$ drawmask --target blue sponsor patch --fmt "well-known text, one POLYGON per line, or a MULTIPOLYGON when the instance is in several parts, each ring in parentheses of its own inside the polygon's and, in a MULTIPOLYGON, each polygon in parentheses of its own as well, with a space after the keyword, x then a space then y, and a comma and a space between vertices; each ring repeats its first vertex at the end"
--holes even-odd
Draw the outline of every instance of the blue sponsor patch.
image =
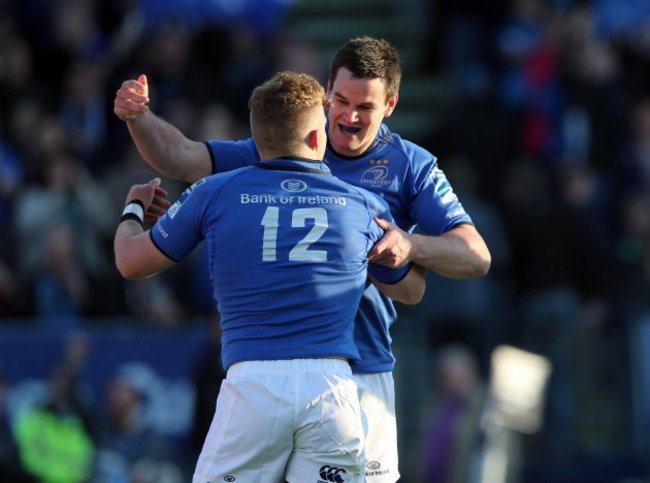
POLYGON ((191 195, 196 188, 205 182, 206 178, 202 178, 204 179, 199 180, 185 190, 184 191, 176 202, 168 209, 167 214, 171 220, 173 219, 181 207, 185 202, 191 195))

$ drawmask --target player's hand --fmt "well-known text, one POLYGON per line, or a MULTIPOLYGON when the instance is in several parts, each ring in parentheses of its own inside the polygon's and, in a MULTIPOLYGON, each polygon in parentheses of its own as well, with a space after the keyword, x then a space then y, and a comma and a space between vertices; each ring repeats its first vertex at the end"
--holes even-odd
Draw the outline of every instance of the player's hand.
POLYGON ((404 266, 409 262, 412 246, 408 233, 405 232, 395 225, 385 220, 375 217, 375 221, 385 232, 384 236, 377 242, 368 254, 368 261, 391 268, 398 268, 404 266))
POLYGON ((133 79, 124 81, 121 86, 117 91, 114 101, 114 112, 117 117, 124 121, 134 119, 142 115, 149 110, 148 82, 146 75, 141 74, 136 81, 133 79))
POLYGON ((136 184, 131 187, 127 196, 125 205, 135 200, 139 201, 143 204, 145 213, 145 219, 151 221, 155 221, 166 211, 170 204, 167 198, 167 192, 160 187, 161 179, 157 177, 144 184, 136 184))
POLYGON ((154 196, 152 201, 149 207, 145 212, 145 220, 149 221, 153 223, 159 218, 164 215, 171 204, 168 199, 168 195, 167 191, 160 187, 161 186, 156 185, 154 191, 154 196))

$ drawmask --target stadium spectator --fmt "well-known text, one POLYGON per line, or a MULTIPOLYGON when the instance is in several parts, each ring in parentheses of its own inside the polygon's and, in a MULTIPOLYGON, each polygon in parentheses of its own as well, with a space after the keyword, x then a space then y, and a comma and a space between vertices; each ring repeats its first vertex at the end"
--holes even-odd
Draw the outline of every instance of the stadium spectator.
POLYGON ((17 444, 14 433, 14 422, 9 410, 9 381, 5 374, 0 370, 0 479, 7 482, 24 483, 34 482, 37 480, 30 476, 25 470, 19 457, 19 453, 17 444))
POLYGON ((105 386, 106 415, 96 418, 97 430, 96 450, 97 454, 92 481, 99 483, 152 483, 163 481, 170 483, 179 483, 187 480, 183 474, 182 463, 175 454, 173 445, 163 437, 148 427, 143 415, 147 402, 144 381, 138 377, 138 372, 132 367, 126 365, 117 369, 105 386))
POLYGON ((423 428, 421 451, 419 458, 420 477, 419 481, 429 483, 463 483, 476 480, 479 473, 479 457, 482 447, 483 438, 480 421, 484 408, 486 390, 480 376, 478 362, 470 350, 460 345, 449 345, 438 348, 434 370, 434 396, 427 406, 423 428))
POLYGON ((111 312, 110 305, 119 306, 116 300, 108 301, 101 298, 103 283, 110 280, 107 255, 109 231, 113 227, 106 215, 114 211, 104 187, 96 182, 76 158, 53 152, 46 169, 45 179, 42 185, 33 184, 21 191, 15 202, 14 230, 16 234, 20 278, 33 287, 34 315, 66 318, 72 326, 76 317, 106 311, 111 312))
POLYGON ((92 474, 95 449, 89 410, 78 396, 76 389, 77 379, 63 365, 56 365, 51 371, 49 381, 49 392, 45 401, 23 411, 16 417, 15 430, 20 459, 26 470, 40 481, 50 483, 83 483, 89 480, 92 474))

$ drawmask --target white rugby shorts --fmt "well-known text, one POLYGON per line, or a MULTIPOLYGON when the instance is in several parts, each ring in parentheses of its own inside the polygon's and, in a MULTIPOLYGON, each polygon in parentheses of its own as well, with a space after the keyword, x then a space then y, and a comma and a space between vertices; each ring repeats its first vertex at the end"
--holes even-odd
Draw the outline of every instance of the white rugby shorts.
POLYGON ((355 374, 354 378, 357 383, 362 414, 366 428, 365 453, 365 469, 366 483, 394 483, 399 479, 398 462, 397 430, 395 404, 395 392, 394 381, 392 372, 383 372, 370 374, 355 374))
POLYGON ((199 457, 192 483, 277 483, 286 481, 290 483, 360 483, 364 481, 363 443, 364 436, 357 389, 348 362, 336 359, 296 359, 291 360, 239 362, 230 367, 218 395, 215 414, 199 457))

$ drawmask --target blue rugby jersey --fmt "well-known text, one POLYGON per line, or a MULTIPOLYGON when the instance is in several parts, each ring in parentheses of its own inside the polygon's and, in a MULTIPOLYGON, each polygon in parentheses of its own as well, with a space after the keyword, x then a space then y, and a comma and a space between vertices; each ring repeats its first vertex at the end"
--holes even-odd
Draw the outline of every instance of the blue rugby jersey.
MULTIPOLYGON (((213 293, 221 316, 222 336, 222 358, 225 369, 237 361, 328 357, 337 356, 359 361, 359 352, 353 340, 353 322, 367 279, 367 253, 384 232, 374 221, 373 216, 391 216, 386 203, 379 197, 350 185, 332 176, 325 163, 290 158, 259 162, 255 165, 208 177, 189 187, 151 229, 152 242, 170 259, 180 261, 205 239, 213 293)), ((371 273, 386 283, 393 283, 402 278, 409 269, 391 270, 374 266, 371 273)))
MULTIPOLYGON (((375 141, 369 150, 361 156, 351 158, 338 155, 328 146, 324 160, 335 176, 353 185, 362 187, 381 196, 388 204, 397 225, 405 231, 412 232, 417 224, 423 233, 438 236, 461 224, 472 224, 472 220, 461 205, 443 171, 438 167, 437 158, 428 151, 390 131, 386 125, 382 125, 375 141)), ((395 359, 391 350, 392 341, 389 330, 396 318, 396 312, 392 301, 380 293, 374 285, 369 285, 362 296, 355 326, 355 339, 361 358, 353 370, 359 373, 373 373, 394 370, 395 359)), ((259 159, 252 137, 241 141, 206 141, 213 165, 213 171, 225 172, 246 165, 259 159)))

